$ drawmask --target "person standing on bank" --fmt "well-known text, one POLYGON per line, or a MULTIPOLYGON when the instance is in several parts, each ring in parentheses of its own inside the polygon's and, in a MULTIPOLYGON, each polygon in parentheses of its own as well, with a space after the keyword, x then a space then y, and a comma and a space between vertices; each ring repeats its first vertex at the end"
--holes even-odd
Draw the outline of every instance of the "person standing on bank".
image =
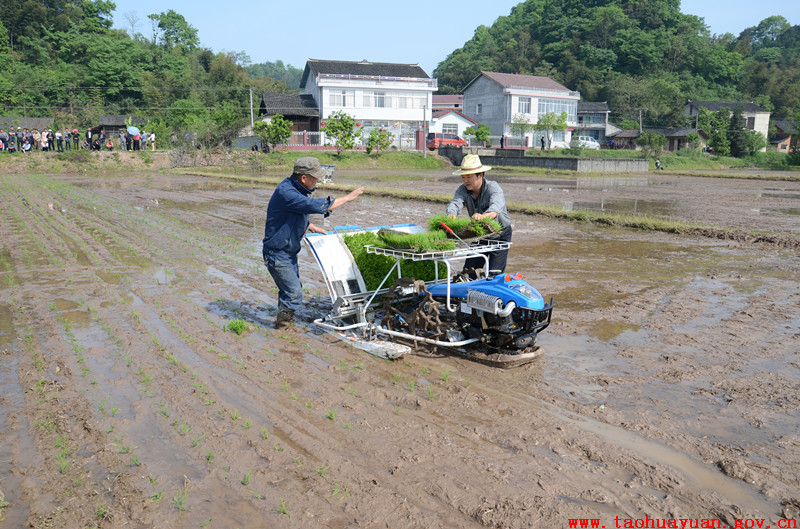
POLYGON ((342 197, 313 198, 310 196, 316 188, 317 182, 328 173, 321 165, 316 157, 302 157, 297 160, 292 174, 280 183, 273 193, 268 205, 262 255, 269 272, 279 290, 279 301, 275 327, 279 329, 286 328, 292 324, 295 312, 302 306, 303 293, 299 273, 297 256, 301 248, 301 241, 307 230, 313 233, 327 233, 324 229, 317 227, 309 221, 309 214, 321 214, 327 217, 331 211, 357 198, 364 190, 363 186, 342 197))
MULTIPOLYGON (((502 233, 490 237, 494 240, 510 242, 512 235, 512 227, 503 192, 499 183, 485 179, 485 173, 493 168, 489 166, 483 166, 478 155, 469 154, 464 157, 460 168, 451 174, 461 176, 462 185, 458 187, 452 199, 446 209, 446 214, 452 218, 456 218, 462 208, 466 206, 469 217, 475 220, 492 219, 497 221, 503 228, 502 233)), ((506 269, 508 249, 503 249, 489 253, 489 273, 502 273, 506 269)), ((483 269, 485 262, 483 256, 468 258, 464 264, 464 270, 471 269, 483 269)))

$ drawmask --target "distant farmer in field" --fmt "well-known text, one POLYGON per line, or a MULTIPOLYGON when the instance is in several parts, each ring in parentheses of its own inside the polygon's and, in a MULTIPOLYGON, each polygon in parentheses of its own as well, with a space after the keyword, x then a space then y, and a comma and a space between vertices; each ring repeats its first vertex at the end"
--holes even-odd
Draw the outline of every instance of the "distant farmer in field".
MULTIPOLYGON (((451 174, 461 176, 462 185, 458 187, 452 199, 446 209, 446 214, 452 218, 456 217, 464 206, 472 219, 479 220, 487 218, 496 220, 504 229, 501 233, 492 237, 495 240, 510 242, 512 235, 512 228, 503 192, 499 184, 484 178, 485 172, 493 168, 489 166, 483 166, 478 155, 469 154, 464 157, 460 168, 451 174)), ((490 272, 502 273, 506 268, 508 249, 494 251, 489 254, 489 268, 490 272)), ((474 257, 466 260, 464 264, 464 270, 475 268, 483 268, 485 264, 483 257, 474 257)))
POLYGON ((309 222, 309 214, 321 214, 327 217, 332 210, 354 200, 365 190, 362 186, 343 197, 311 198, 318 181, 328 173, 321 165, 316 157, 302 157, 295 162, 293 173, 277 186, 268 204, 262 253, 265 263, 279 290, 278 312, 275 327, 279 329, 290 326, 293 322, 295 311, 301 307, 303 294, 299 273, 297 256, 301 248, 301 241, 307 230, 313 233, 326 233, 325 229, 320 228, 309 222))

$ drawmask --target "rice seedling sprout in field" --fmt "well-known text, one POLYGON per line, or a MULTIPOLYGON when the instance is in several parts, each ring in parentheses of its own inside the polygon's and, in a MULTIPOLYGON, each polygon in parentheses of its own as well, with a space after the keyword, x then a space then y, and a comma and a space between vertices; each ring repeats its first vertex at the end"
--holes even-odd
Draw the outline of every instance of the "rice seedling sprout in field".
POLYGON ((247 323, 240 319, 234 319, 229 322, 226 327, 227 330, 241 336, 247 328, 247 323))
POLYGON ((153 493, 150 497, 150 501, 153 502, 157 502, 161 500, 163 496, 163 491, 159 491, 155 493, 153 493))
POLYGON ((429 401, 432 401, 433 399, 436 395, 435 391, 434 391, 432 386, 428 385, 426 389, 427 395, 429 401))
POLYGON ((292 518, 285 503, 284 499, 282 499, 281 498, 279 507, 277 508, 277 512, 281 515, 287 515, 291 521, 293 519, 292 518))
POLYGON ((173 499, 172 503, 178 508, 180 517, 183 512, 189 510, 185 503, 185 502, 188 497, 188 485, 185 485, 183 490, 179 489, 173 499))
POLYGON ((250 481, 251 471, 248 471, 242 480, 242 484, 246 486, 249 485, 250 481))

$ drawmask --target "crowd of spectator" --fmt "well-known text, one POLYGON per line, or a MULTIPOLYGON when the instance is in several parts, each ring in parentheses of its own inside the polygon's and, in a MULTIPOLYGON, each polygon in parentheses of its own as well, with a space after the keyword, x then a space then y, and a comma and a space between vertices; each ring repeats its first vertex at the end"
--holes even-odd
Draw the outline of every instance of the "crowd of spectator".
POLYGON ((87 129, 82 135, 77 128, 70 130, 66 128, 56 130, 45 128, 41 130, 18 127, 14 130, 12 126, 8 131, 0 127, 0 151, 28 153, 36 151, 64 152, 74 150, 112 151, 116 149, 123 151, 133 151, 146 150, 149 144, 152 150, 155 150, 155 133, 148 134, 144 129, 136 134, 132 134, 125 130, 106 135, 105 130, 101 130, 99 134, 93 133, 91 129, 87 129))

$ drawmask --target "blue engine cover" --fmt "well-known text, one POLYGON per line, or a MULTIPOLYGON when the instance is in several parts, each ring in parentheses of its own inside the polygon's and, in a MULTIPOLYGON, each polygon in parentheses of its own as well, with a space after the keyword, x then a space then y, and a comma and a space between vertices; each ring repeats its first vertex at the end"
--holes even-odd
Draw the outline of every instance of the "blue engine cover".
MULTIPOLYGON (((504 306, 510 301, 514 301, 519 308, 535 310, 542 310, 545 306, 544 299, 538 291, 521 278, 521 273, 513 276, 509 274, 503 274, 490 278, 477 280, 469 282, 455 283, 450 283, 450 294, 451 298, 466 300, 469 290, 474 290, 500 298, 504 306)), ((441 297, 447 297, 447 284, 442 284, 428 286, 427 290, 434 296, 441 297)))

